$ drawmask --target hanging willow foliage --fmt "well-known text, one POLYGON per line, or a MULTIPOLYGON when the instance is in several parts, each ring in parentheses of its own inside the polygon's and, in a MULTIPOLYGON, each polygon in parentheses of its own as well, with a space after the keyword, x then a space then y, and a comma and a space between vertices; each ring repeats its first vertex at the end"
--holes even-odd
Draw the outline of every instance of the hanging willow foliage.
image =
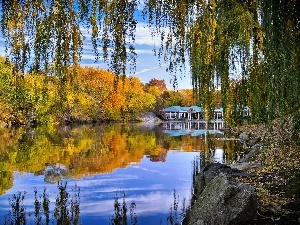
POLYGON ((98 48, 100 45, 103 49, 103 56, 105 60, 109 60, 113 71, 117 74, 125 74, 126 64, 129 60, 131 64, 131 69, 134 70, 136 61, 136 55, 134 51, 134 46, 136 22, 134 14, 137 8, 137 1, 120 1, 114 0, 110 1, 98 0, 9 0, 3 0, 1 3, 1 25, 6 44, 7 55, 14 64, 16 73, 23 74, 26 66, 30 66, 33 71, 43 71, 47 73, 53 70, 63 83, 66 81, 72 81, 72 77, 67 77, 66 68, 79 63, 81 58, 83 42, 84 37, 82 33, 83 28, 87 28, 91 34, 96 58, 98 55, 98 48))
POLYGON ((35 71, 41 70, 46 72, 53 71, 60 79, 61 83, 72 82, 73 75, 65 72, 67 67, 79 63, 81 57, 84 37, 82 31, 83 27, 87 28, 91 35, 96 58, 101 56, 98 51, 102 46, 103 58, 108 61, 113 72, 119 75, 125 75, 128 63, 133 74, 135 71, 136 57, 134 44, 137 21, 135 16, 140 4, 144 4, 143 16, 148 22, 153 35, 158 35, 161 39, 161 44, 158 50, 158 56, 169 63, 168 70, 174 74, 175 86, 179 75, 175 73, 185 66, 188 57, 190 64, 193 88, 200 104, 207 109, 207 119, 211 114, 213 93, 217 88, 221 88, 222 98, 222 104, 229 122, 232 116, 238 115, 240 110, 246 105, 250 106, 253 122, 267 121, 285 114, 300 115, 300 82, 299 41, 300 2, 296 0, 279 1, 275 0, 148 0, 141 1, 137 0, 1 0, 1 27, 6 43, 7 55, 14 64, 16 77, 21 80, 25 69, 29 66, 35 71))
POLYGON ((148 1, 147 9, 150 24, 156 27, 155 31, 164 34, 166 27, 172 35, 166 40, 162 39, 165 44, 162 48, 169 56, 171 66, 182 55, 177 46, 183 46, 183 52, 187 54, 190 60, 192 82, 195 92, 199 97, 201 105, 206 108, 210 117, 209 109, 215 107, 212 103, 212 95, 217 88, 221 87, 222 97, 222 103, 227 121, 232 121, 231 117, 236 117, 241 115, 244 106, 250 106, 253 122, 266 122, 278 117, 288 115, 298 115, 296 122, 300 124, 299 119, 300 89, 299 48, 300 2, 296 0, 281 1, 271 0, 212 0, 202 1, 198 0, 180 1, 166 0, 162 1, 148 1), (168 46, 169 50, 163 48, 168 46), (180 29, 183 24, 184 28, 180 29))

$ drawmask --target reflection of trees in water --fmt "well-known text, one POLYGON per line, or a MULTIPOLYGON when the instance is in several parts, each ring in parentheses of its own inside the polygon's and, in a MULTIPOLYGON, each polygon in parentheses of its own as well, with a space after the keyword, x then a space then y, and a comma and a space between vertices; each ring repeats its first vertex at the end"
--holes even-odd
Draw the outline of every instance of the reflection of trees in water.
MULTIPOLYGON (((34 213, 30 212, 26 212, 26 208, 23 203, 24 203, 26 192, 19 192, 13 195, 9 198, 9 202, 11 209, 5 216, 5 225, 27 225, 27 219, 33 215, 34 215, 35 225, 46 224, 50 224, 50 202, 49 197, 45 188, 43 194, 39 195, 36 189, 34 191, 34 213)), ((71 196, 67 190, 67 183, 59 182, 58 183, 59 194, 56 198, 56 202, 55 207, 53 211, 52 223, 59 225, 66 225, 70 224, 75 225, 79 224, 80 214, 79 206, 80 204, 80 199, 79 195, 80 191, 76 185, 73 189, 72 187, 73 196, 71 196)))
MULTIPOLYGON (((5 193, 8 189, 12 188, 13 184, 13 173, 14 172, 10 171, 5 170, 7 169, 1 168, 0 175, 0 196, 5 193)), ((2 162, 5 160, 2 161, 2 158, 0 158, 1 163, 2 162)))
POLYGON ((26 209, 23 204, 26 192, 18 192, 17 194, 13 194, 9 200, 9 204, 11 205, 11 209, 7 215, 5 217, 5 225, 12 224, 20 225, 22 224, 26 224, 26 209))
POLYGON ((156 155, 150 155, 149 157, 151 162, 165 162, 166 160, 168 151, 166 149, 162 149, 161 152, 160 152, 156 155))
MULTIPOLYGON (((14 171, 25 172, 31 172, 37 175, 46 174, 45 182, 54 183, 66 177, 79 178, 101 173, 109 173, 120 167, 124 168, 134 162, 140 162, 146 154, 151 156, 153 161, 164 161, 169 150, 180 149, 188 152, 193 151, 204 151, 206 141, 202 138, 197 138, 190 135, 177 137, 172 137, 155 130, 146 130, 140 129, 137 125, 125 126, 121 124, 108 125, 104 125, 98 126, 86 125, 71 127, 60 127, 56 129, 51 129, 42 126, 32 130, 15 129, 13 130, 5 130, 0 132, 0 139, 7 140, 0 143, 0 158, 5 172, 0 172, 0 193, 3 193, 12 186, 13 179, 12 175, 14 171), (49 171, 49 165, 63 165, 67 172, 60 168, 51 168, 49 171)), ((214 139, 215 144, 218 148, 224 144, 214 137, 206 136, 210 139, 214 139)))
POLYGON ((59 224, 79 224, 79 220, 80 212, 79 208, 80 204, 80 199, 79 195, 80 191, 75 184, 75 187, 71 190, 75 193, 73 197, 71 197, 69 193, 67 191, 67 183, 62 184, 62 182, 58 182, 59 194, 57 198, 56 199, 56 204, 54 210, 54 217, 56 220, 58 225, 59 224))
MULTIPOLYGON (((21 225, 32 224, 30 221, 34 220, 34 224, 39 225, 47 225, 51 224, 64 225, 76 225, 81 224, 80 217, 80 190, 76 185, 71 189, 72 195, 70 193, 67 189, 67 182, 59 181, 57 187, 59 192, 56 198, 54 210, 50 212, 50 200, 45 188, 42 194, 39 194, 35 188, 34 193, 34 212, 27 212, 24 203, 26 195, 26 192, 18 192, 17 194, 13 194, 9 200, 11 208, 5 216, 5 225, 21 225)), ((124 191, 120 198, 120 193, 116 193, 113 206, 114 213, 110 219, 109 217, 109 225, 138 225, 138 218, 135 212, 137 206, 133 200, 128 207, 126 203, 126 197, 124 191)), ((179 210, 179 197, 174 189, 173 196, 174 200, 170 208, 170 213, 166 219, 166 225, 179 225, 184 217, 187 210, 184 199, 182 208, 180 213, 179 210)), ((163 224, 162 219, 159 224, 163 224)))
POLYGON ((203 169, 206 163, 205 158, 205 154, 204 152, 200 152, 200 154, 196 157, 194 159, 192 163, 193 166, 192 171, 192 185, 191 196, 192 194, 191 202, 192 206, 195 201, 195 197, 193 187, 195 187, 195 185, 196 179, 201 170, 202 167, 203 169))
POLYGON ((125 199, 125 192, 123 192, 122 203, 119 202, 119 196, 117 192, 116 194, 114 204, 114 214, 110 219, 110 224, 113 225, 129 225, 127 224, 136 225, 137 223, 137 216, 135 212, 133 211, 136 209, 136 205, 134 201, 132 202, 131 203, 129 207, 130 218, 127 217, 127 212, 128 210, 125 199))
POLYGON ((63 179, 61 178, 66 178, 68 174, 66 169, 60 166, 54 165, 54 166, 47 168, 45 172, 44 180, 46 183, 50 183, 53 184, 58 182, 63 179))
POLYGON ((167 224, 170 225, 180 225, 182 220, 185 216, 186 211, 185 202, 185 198, 183 201, 183 206, 181 210, 181 211, 180 215, 178 211, 179 201, 179 196, 176 196, 176 192, 174 189, 173 198, 174 196, 174 201, 170 208, 170 213, 168 217, 167 218, 167 224))

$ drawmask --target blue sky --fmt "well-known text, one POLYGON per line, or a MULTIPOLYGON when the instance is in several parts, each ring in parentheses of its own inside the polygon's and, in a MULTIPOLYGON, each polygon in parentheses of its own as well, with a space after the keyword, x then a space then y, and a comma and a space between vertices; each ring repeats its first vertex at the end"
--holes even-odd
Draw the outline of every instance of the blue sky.
MULTIPOLYGON (((141 81, 145 83, 149 82, 152 78, 160 79, 164 79, 166 83, 168 89, 173 89, 173 82, 172 77, 166 70, 167 64, 163 61, 159 62, 158 57, 154 55, 153 50, 155 46, 160 46, 160 37, 152 38, 149 28, 147 28, 146 23, 142 21, 141 17, 137 16, 138 22, 136 32, 135 46, 137 55, 136 72, 135 74, 141 81)), ((98 68, 108 68, 107 62, 105 63, 100 59, 96 64, 92 45, 90 35, 87 30, 82 30, 85 37, 85 40, 83 48, 83 53, 81 63, 84 66, 90 66, 98 68)), ((190 73, 187 64, 187 68, 184 74, 178 73, 178 89, 192 88, 191 84, 190 73)), ((3 38, 1 36, 0 41, 0 55, 5 56, 5 43, 3 38)), ((99 50, 100 56, 102 52, 99 50)))
MULTIPOLYGON (((173 83, 172 76, 166 71, 167 65, 162 59, 161 63, 156 55, 155 57, 153 50, 156 46, 160 46, 160 37, 152 37, 149 29, 144 22, 139 22, 137 25, 135 41, 135 45, 137 56, 136 72, 135 74, 140 80, 144 82, 148 82, 153 78, 160 79, 164 79, 169 90, 173 88, 173 83)), ((82 65, 95 67, 100 68, 108 68, 107 64, 100 59, 98 63, 95 63, 95 59, 94 55, 92 51, 93 47, 92 45, 90 36, 87 31, 84 31, 84 35, 86 38, 85 43, 83 48, 82 65)), ((178 89, 192 88, 191 83, 190 77, 190 73, 187 64, 187 68, 184 74, 180 75, 178 72, 178 89)), ((99 50, 100 54, 102 52, 99 50)))

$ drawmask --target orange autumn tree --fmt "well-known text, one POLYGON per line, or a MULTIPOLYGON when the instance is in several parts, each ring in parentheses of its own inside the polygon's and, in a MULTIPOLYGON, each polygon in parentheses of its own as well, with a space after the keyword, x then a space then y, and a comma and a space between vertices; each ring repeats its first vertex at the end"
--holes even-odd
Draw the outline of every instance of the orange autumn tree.
POLYGON ((104 112, 103 105, 105 101, 112 92, 111 83, 113 83, 114 75, 106 71, 88 67, 84 68, 78 66, 76 69, 77 71, 77 78, 75 84, 68 88, 67 93, 67 106, 66 115, 64 120, 72 122, 73 121, 93 121, 98 120, 102 118, 104 112))
POLYGON ((166 84, 164 78, 163 80, 155 79, 157 78, 152 78, 147 85, 148 86, 155 86, 162 92, 167 90, 166 84))
POLYGON ((194 103, 196 102, 195 101, 193 97, 193 93, 192 89, 184 89, 180 91, 180 93, 182 97, 182 105, 185 106, 189 106, 198 105, 194 103))
POLYGON ((117 82, 115 74, 109 71, 88 67, 83 68, 79 66, 78 71, 78 78, 77 97, 71 102, 76 103, 71 110, 71 115, 84 118, 87 114, 90 120, 123 120, 138 119, 138 114, 141 112, 153 109, 156 101, 154 96, 144 91, 144 86, 138 78, 134 77, 125 77, 117 82), (81 113, 75 113, 79 111, 81 113))
POLYGON ((135 77, 131 77, 127 79, 126 79, 124 83, 123 84, 123 88, 124 94, 126 98, 126 102, 122 116, 126 119, 133 119, 138 116, 139 112, 145 111, 149 111, 153 110, 156 104, 156 97, 150 93, 145 92, 144 90, 144 86, 139 79, 140 78, 135 77))

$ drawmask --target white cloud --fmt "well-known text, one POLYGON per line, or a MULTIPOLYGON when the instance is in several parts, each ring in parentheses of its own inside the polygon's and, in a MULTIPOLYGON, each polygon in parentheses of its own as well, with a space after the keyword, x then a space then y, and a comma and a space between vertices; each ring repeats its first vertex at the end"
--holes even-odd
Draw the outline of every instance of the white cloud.
MULTIPOLYGON (((126 203, 135 202, 137 206, 135 210, 136 214, 145 216, 151 214, 164 213, 168 213, 171 205, 174 200, 173 193, 164 192, 158 191, 154 191, 144 195, 140 194, 138 195, 126 196, 126 203)), ((112 213, 114 199, 113 198, 110 200, 103 200, 99 199, 96 201, 84 201, 81 199, 82 203, 80 205, 81 209, 81 213, 87 215, 99 215, 104 216, 112 213)), ((188 193, 179 193, 185 195, 188 193)))
MULTIPOLYGON (((156 45, 160 45, 161 41, 160 36, 154 35, 156 36, 152 36, 152 35, 151 31, 149 27, 147 27, 147 24, 143 22, 141 22, 137 24, 136 28, 136 32, 135 43, 138 44, 143 45, 147 45, 153 47, 156 45)), ((167 33, 166 31, 165 33, 167 33)))
MULTIPOLYGON (((148 26, 147 28, 147 23, 143 22, 138 22, 136 26, 135 39, 135 44, 140 45, 147 45, 152 47, 156 44, 160 44, 160 37, 156 36, 154 36, 152 37, 151 31, 148 26)), ((86 28, 82 27, 81 30, 82 33, 84 37, 85 38, 84 43, 91 43, 91 28, 86 28)))
MULTIPOLYGON (((153 51, 152 50, 140 49, 136 49, 135 51, 138 55, 141 54, 149 54, 154 55, 153 51)), ((137 47, 141 47, 141 48, 143 47, 139 46, 137 47)))
MULTIPOLYGON (((92 53, 83 53, 81 59, 82 60, 91 60, 95 61, 95 55, 92 53)), ((101 56, 99 60, 103 60, 103 59, 101 56)))
POLYGON ((143 69, 135 73, 135 75, 139 75, 139 74, 147 72, 158 68, 159 67, 151 67, 153 68, 143 69))

